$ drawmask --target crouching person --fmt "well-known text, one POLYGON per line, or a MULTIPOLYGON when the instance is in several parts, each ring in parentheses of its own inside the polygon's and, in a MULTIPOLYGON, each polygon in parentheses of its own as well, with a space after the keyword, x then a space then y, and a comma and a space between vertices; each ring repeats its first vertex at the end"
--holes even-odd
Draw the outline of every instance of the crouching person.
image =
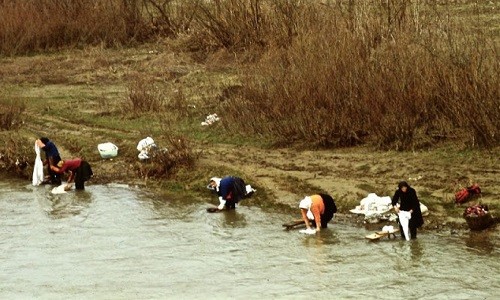
POLYGON ((93 173, 90 164, 86 161, 79 158, 77 158, 70 160, 62 160, 58 162, 57 167, 51 165, 51 169, 55 172, 59 174, 69 173, 66 189, 69 189, 71 183, 74 182, 76 190, 84 190, 84 182, 89 180, 93 175, 93 173))
POLYGON ((314 226, 317 232, 321 230, 321 228, 327 228, 328 223, 333 219, 334 215, 337 211, 336 205, 333 198, 327 194, 314 194, 316 195, 306 196, 299 204, 299 208, 301 209, 302 219, 309 230, 314 226))
POLYGON ((220 203, 217 209, 221 210, 225 208, 229 210, 235 209, 239 201, 240 201, 249 194, 246 193, 246 185, 243 179, 235 176, 226 176, 219 180, 218 178, 212 178, 209 185, 218 194, 220 203))

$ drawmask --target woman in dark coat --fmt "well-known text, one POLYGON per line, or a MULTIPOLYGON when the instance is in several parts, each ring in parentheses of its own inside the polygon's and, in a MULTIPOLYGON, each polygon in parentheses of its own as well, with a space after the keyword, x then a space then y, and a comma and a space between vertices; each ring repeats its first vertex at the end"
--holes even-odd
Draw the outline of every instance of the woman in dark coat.
MULTIPOLYGON (((417 235, 417 228, 421 227, 424 223, 423 218, 420 207, 420 205, 415 189, 411 188, 407 182, 402 181, 398 184, 398 188, 395 193, 392 199, 392 204, 397 214, 400 211, 407 211, 411 213, 411 218, 408 225, 411 239, 416 239, 417 235)), ((404 232, 400 224, 400 230, 402 238, 404 238, 404 232)))

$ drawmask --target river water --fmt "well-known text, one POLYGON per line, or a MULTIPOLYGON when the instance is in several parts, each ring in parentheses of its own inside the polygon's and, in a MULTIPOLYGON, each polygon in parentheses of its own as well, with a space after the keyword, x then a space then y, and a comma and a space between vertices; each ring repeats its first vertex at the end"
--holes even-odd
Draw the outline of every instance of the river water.
POLYGON ((25 181, 0 179, 0 299, 278 299, 438 299, 497 299, 500 295, 500 266, 497 230, 459 234, 422 232, 417 240, 408 242, 398 239, 370 242, 363 237, 372 232, 335 221, 317 235, 305 235, 296 230, 284 231, 281 226, 295 217, 273 209, 265 210, 243 204, 234 212, 207 213, 205 209, 211 204, 195 199, 165 199, 126 185, 87 185, 86 190, 58 195, 51 194, 49 186, 34 187, 25 181))

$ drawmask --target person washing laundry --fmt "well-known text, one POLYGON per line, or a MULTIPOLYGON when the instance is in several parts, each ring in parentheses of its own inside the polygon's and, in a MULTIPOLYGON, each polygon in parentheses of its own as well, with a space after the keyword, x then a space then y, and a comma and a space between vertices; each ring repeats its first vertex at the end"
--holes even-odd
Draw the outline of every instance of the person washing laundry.
POLYGON ((93 175, 91 167, 89 163, 79 158, 77 158, 70 160, 60 160, 56 166, 51 166, 51 169, 55 172, 59 174, 63 174, 66 172, 70 172, 65 189, 66 190, 71 188, 71 184, 74 180, 76 190, 84 190, 84 182, 89 180, 93 175))
POLYGON ((235 209, 239 201, 248 196, 253 192, 247 193, 247 188, 244 180, 239 177, 233 176, 225 176, 227 177, 219 178, 214 177, 210 179, 208 187, 216 192, 219 197, 219 205, 216 210, 222 210, 225 208, 229 210, 235 209))
POLYGON ((420 207, 420 203, 415 190, 405 181, 400 181, 398 187, 392 199, 392 205, 398 215, 398 221, 402 238, 410 239, 416 239, 417 235, 417 229, 423 225, 424 221, 420 207))
POLYGON ((307 229, 300 232, 312 234, 312 233, 319 232, 322 228, 327 228, 328 223, 333 219, 334 215, 337 211, 336 205, 334 199, 330 195, 326 194, 314 194, 316 195, 307 196, 299 202, 299 207, 301 211, 302 219, 305 224, 307 229), (314 229, 310 227, 316 227, 314 229))
POLYGON ((42 183, 50 183, 56 185, 60 185, 61 181, 60 174, 54 172, 51 168, 52 166, 56 166, 61 159, 57 146, 51 141, 46 137, 42 137, 35 141, 36 145, 45 152, 45 161, 43 161, 43 166, 47 165, 48 173, 48 178, 42 183))

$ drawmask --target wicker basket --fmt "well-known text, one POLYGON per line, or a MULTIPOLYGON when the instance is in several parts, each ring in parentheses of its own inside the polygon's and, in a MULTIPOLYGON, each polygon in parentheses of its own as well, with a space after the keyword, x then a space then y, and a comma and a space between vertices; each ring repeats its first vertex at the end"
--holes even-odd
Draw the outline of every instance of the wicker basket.
POLYGON ((493 224, 493 219, 490 213, 486 213, 486 214, 481 216, 473 215, 465 215, 464 213, 464 217, 468 225, 471 230, 482 230, 487 228, 493 224))

